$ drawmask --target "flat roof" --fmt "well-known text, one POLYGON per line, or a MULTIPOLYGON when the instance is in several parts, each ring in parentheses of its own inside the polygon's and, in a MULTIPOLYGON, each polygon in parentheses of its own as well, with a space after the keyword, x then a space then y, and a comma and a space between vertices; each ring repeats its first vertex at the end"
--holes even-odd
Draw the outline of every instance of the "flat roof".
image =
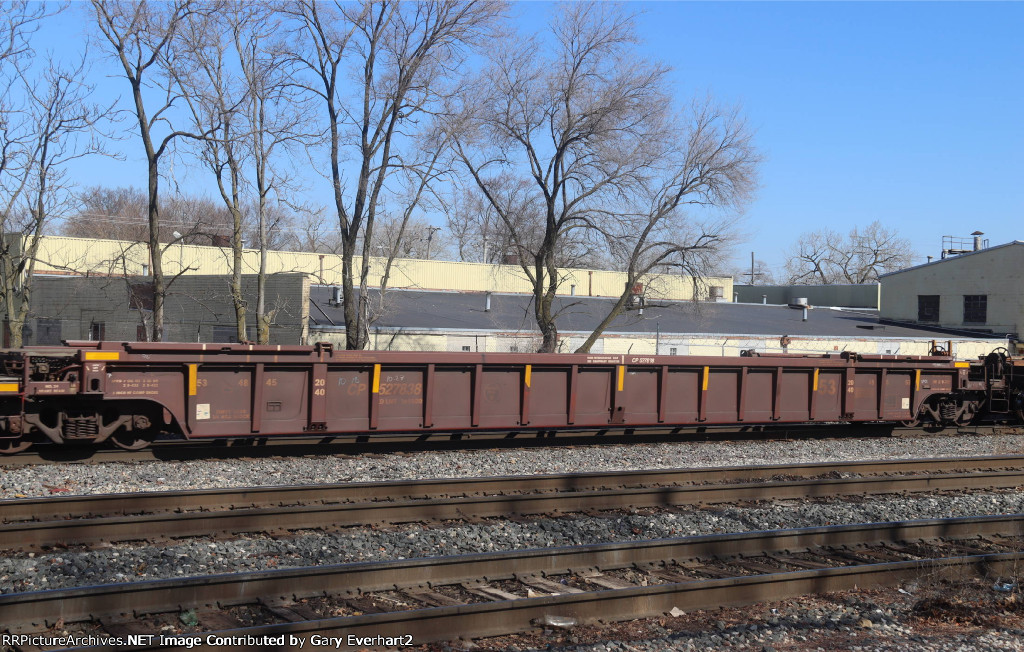
MULTIPOLYGON (((949 331, 879 322, 878 310, 811 307, 806 322, 802 321, 802 310, 786 306, 719 302, 655 302, 645 305, 642 316, 635 308, 617 317, 606 330, 612 333, 654 334, 658 332, 700 334, 828 336, 870 338, 923 338, 949 339, 949 331)), ((536 331, 531 295, 492 293, 490 311, 485 311, 485 293, 441 292, 398 289, 386 291, 383 309, 373 326, 390 329, 536 331)), ((614 304, 614 299, 572 296, 557 296, 552 309, 558 314, 557 324, 560 332, 591 332, 614 304)), ((332 292, 330 286, 310 286, 310 318, 315 326, 331 328, 344 325, 343 308, 330 303, 332 292)), ((997 338, 992 334, 978 333, 969 335, 980 339, 997 338)), ((373 305, 378 305, 379 292, 370 289, 373 305)))

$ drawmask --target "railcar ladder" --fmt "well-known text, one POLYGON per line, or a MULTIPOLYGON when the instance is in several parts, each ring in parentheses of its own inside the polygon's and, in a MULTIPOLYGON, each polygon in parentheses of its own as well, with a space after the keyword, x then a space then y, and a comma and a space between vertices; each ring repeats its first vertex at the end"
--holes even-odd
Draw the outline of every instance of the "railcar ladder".
POLYGON ((1010 410, 1010 402, 1006 387, 1005 379, 993 379, 989 381, 988 394, 988 408, 990 412, 997 413, 1008 413, 1010 410))

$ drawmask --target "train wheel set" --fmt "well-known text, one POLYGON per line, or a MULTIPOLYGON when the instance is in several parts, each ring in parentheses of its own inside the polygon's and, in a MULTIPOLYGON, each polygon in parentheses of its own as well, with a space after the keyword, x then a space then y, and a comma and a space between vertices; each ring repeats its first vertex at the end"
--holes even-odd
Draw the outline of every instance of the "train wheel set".
POLYGON ((0 352, 0 454, 17 454, 39 440, 60 444, 106 444, 137 451, 166 433, 189 441, 247 437, 285 437, 315 434, 365 436, 401 434, 557 432, 660 429, 706 425, 884 423, 946 427, 985 421, 999 423, 1024 421, 1024 362, 1000 348, 976 362, 956 361, 947 355, 909 356, 843 354, 795 355, 747 353, 740 357, 334 351, 330 345, 300 346, 85 342, 68 342, 64 347, 34 347, 0 352))

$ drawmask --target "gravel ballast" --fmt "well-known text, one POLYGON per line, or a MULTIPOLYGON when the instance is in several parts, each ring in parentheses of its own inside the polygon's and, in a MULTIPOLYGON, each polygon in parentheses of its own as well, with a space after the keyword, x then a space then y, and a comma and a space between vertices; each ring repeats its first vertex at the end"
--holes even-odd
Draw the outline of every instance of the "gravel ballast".
POLYGON ((228 541, 212 541, 200 538, 184 540, 167 546, 122 545, 94 550, 52 550, 39 553, 20 553, 0 559, 0 592, 6 593, 108 583, 276 568, 551 547, 710 534, 860 523, 1024 512, 1024 493, 980 493, 959 495, 875 496, 870 501, 853 503, 841 501, 815 502, 789 501, 744 508, 726 505, 719 509, 703 509, 601 517, 547 518, 529 522, 496 521, 431 528, 412 526, 384 530, 356 528, 335 533, 317 531, 286 538, 255 536, 228 541))
MULTIPOLYGON (((232 540, 186 539, 168 544, 121 544, 89 550, 53 549, 35 553, 6 553, 0 560, 0 593, 280 568, 735 532, 925 518, 1024 513, 1024 494, 1007 491, 964 494, 873 495, 870 500, 788 501, 590 517, 575 515, 531 521, 494 519, 481 523, 346 529, 338 532, 311 531, 280 538, 254 534, 232 540)), ((0 468, 0 498, 254 486, 647 469, 1024 454, 1024 438, 1012 435, 986 436, 957 435, 945 437, 658 443, 402 453, 355 456, 79 464, 0 468)), ((895 650, 1024 650, 1020 618, 993 625, 942 624, 938 632, 921 627, 919 615, 912 612, 920 597, 911 586, 910 594, 889 590, 889 601, 859 595, 851 605, 838 598, 810 596, 782 604, 686 615, 647 623, 650 631, 619 638, 609 631, 582 638, 576 631, 544 633, 541 645, 511 643, 490 649, 549 649, 590 651, 739 649, 762 652, 828 649, 895 650)))
POLYGON ((337 456, 186 461, 176 462, 154 461, 126 463, 56 464, 0 469, 0 498, 47 496, 55 493, 86 494, 251 486, 334 483, 453 477, 520 475, 688 467, 699 467, 970 456, 1024 453, 1024 437, 1013 435, 981 436, 960 435, 917 438, 882 438, 660 443, 446 451, 387 454, 355 457, 337 456))

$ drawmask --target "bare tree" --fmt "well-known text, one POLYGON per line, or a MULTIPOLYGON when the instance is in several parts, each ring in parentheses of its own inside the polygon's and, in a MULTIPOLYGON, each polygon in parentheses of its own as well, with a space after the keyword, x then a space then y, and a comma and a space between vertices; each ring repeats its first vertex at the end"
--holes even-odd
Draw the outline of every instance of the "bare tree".
MULTIPOLYGON (((64 68, 54 61, 49 63, 38 85, 29 89, 35 152, 20 232, 23 238, 21 257, 3 255, 3 292, 11 334, 11 346, 22 346, 22 330, 29 312, 34 275, 40 240, 48 221, 58 219, 67 214, 73 204, 72 188, 65 166, 72 160, 94 154, 106 154, 101 139, 94 138, 99 122, 109 115, 112 107, 102 107, 88 101, 94 89, 78 81, 85 76, 85 56, 76 67, 64 68)), ((8 232, 10 224, 0 224, 0 231, 8 232)))
POLYGON ((912 264, 915 255, 908 240, 893 229, 887 229, 877 220, 864 228, 854 227, 845 237, 831 230, 822 230, 804 233, 788 251, 785 272, 789 284, 860 284, 876 282, 881 275, 904 268, 912 264))
POLYGON ((702 226, 684 221, 680 210, 690 205, 723 209, 740 204, 751 191, 756 160, 747 131, 734 112, 720 111, 709 102, 695 103, 687 117, 683 134, 676 129, 665 87, 667 69, 661 64, 640 60, 635 51, 636 39, 633 20, 614 5, 577 3, 560 6, 552 22, 552 49, 539 39, 512 41, 497 50, 491 67, 483 73, 475 93, 466 98, 459 123, 451 128, 458 140, 457 155, 510 235, 523 270, 533 286, 533 312, 542 337, 541 352, 557 351, 558 333, 553 305, 559 285, 559 261, 566 241, 590 245, 600 238, 628 276, 619 302, 581 349, 585 351, 625 304, 635 281, 658 265, 673 263, 695 274, 706 268, 707 255, 723 240, 725 220, 705 220, 702 226))
MULTIPOLYGON (((59 224, 58 229, 63 236, 148 242, 149 226, 147 216, 149 197, 145 190, 129 187, 91 186, 77 195, 78 208, 59 224)), ((187 244, 210 245, 216 236, 220 236, 230 231, 230 216, 221 204, 205 197, 180 193, 158 200, 161 219, 159 238, 161 242, 173 241, 187 244)))
POLYGON ((50 220, 60 219, 71 207, 71 181, 67 178, 66 165, 72 160, 92 154, 105 153, 97 129, 98 123, 109 115, 110 110, 88 101, 94 88, 79 81, 87 75, 85 54, 76 66, 66 66, 49 56, 42 64, 31 61, 28 35, 38 22, 48 15, 42 6, 7 2, 10 11, 2 34, 3 44, 0 48, 0 76, 5 84, 0 96, 0 235, 0 292, 12 346, 21 347, 23 331, 29 312, 40 239, 50 220))
POLYGON ((26 67, 30 65, 33 53, 30 43, 30 37, 46 14, 44 6, 27 0, 4 2, 4 19, 0 24, 0 217, 6 218, 14 211, 19 202, 31 176, 36 144, 31 123, 31 110, 24 96, 26 67))
POLYGON ((722 110, 709 100, 694 101, 687 113, 670 118, 662 132, 664 147, 654 163, 643 175, 638 173, 640 193, 620 192, 627 205, 620 211, 602 209, 603 219, 595 221, 595 226, 605 235, 610 250, 626 277, 623 290, 617 301, 576 352, 588 352, 596 340, 626 308, 637 283, 653 272, 665 266, 675 268, 693 281, 695 298, 702 294, 704 280, 714 269, 722 248, 728 245, 734 213, 748 200, 756 185, 755 173, 759 158, 751 143, 750 133, 735 109, 722 110), (688 207, 712 214, 701 220, 686 213, 688 207), (630 212, 633 207, 645 209, 636 213, 630 212))
POLYGON ((144 242, 148 240, 148 224, 146 216, 148 204, 148 194, 143 190, 131 187, 90 186, 78 194, 79 209, 71 217, 60 224, 58 229, 61 234, 72 237, 103 239, 118 239, 130 241, 144 242))
POLYGON ((473 45, 490 30, 503 6, 485 1, 433 0, 411 3, 382 0, 350 6, 320 4, 312 0, 298 0, 290 8, 298 27, 293 47, 295 59, 303 69, 304 88, 320 100, 326 114, 326 131, 336 212, 342 241, 342 283, 347 349, 365 349, 369 340, 369 299, 367 289, 377 208, 393 189, 388 185, 396 171, 416 166, 427 167, 433 156, 416 157, 416 144, 409 142, 445 94, 453 91, 450 84, 464 60, 466 48, 473 45), (357 170, 350 184, 343 173, 346 151, 352 152, 352 166, 357 170), (352 84, 343 83, 350 62, 352 66, 352 84), (361 265, 358 273, 353 269, 356 256, 361 253, 361 265), (357 100, 349 106, 346 96, 357 100))
POLYGON ((333 226, 334 220, 324 216, 330 209, 323 206, 310 206, 298 212, 296 218, 284 234, 282 248, 291 251, 309 252, 327 254, 339 254, 342 250, 342 241, 338 229, 333 226))
POLYGON ((424 218, 405 218, 405 214, 396 216, 385 213, 377 214, 376 226, 374 234, 374 251, 385 258, 394 253, 394 258, 409 259, 445 258, 447 246, 444 230, 432 224, 424 218))
POLYGON ((105 44, 121 67, 122 72, 132 91, 133 113, 143 145, 147 165, 148 187, 147 217, 149 230, 148 245, 151 264, 153 299, 152 340, 163 340, 164 305, 168 284, 164 276, 162 261, 163 249, 160 240, 161 219, 159 201, 160 162, 174 140, 180 137, 202 138, 204 135, 175 129, 169 122, 168 115, 181 93, 170 72, 177 57, 176 50, 179 46, 177 35, 185 20, 198 11, 193 0, 174 0, 168 3, 124 0, 92 0, 93 14, 105 44))
POLYGON ((246 322, 247 305, 242 290, 243 220, 244 191, 243 172, 247 150, 244 138, 246 131, 245 118, 249 96, 245 86, 230 66, 232 34, 245 29, 247 10, 236 4, 222 3, 217 18, 207 19, 203 16, 189 15, 181 29, 182 50, 180 59, 188 59, 192 65, 176 67, 170 70, 177 84, 185 91, 182 95, 190 111, 194 131, 206 133, 206 138, 195 142, 199 160, 214 176, 219 194, 231 219, 232 271, 229 288, 235 314, 237 342, 248 341, 246 322))
MULTIPOLYGON (((463 261, 518 265, 524 260, 532 261, 532 254, 544 239, 545 227, 544 216, 533 196, 533 182, 528 179, 514 179, 508 176, 490 178, 491 195, 500 197, 509 208, 503 214, 514 223, 512 228, 499 216, 490 202, 476 187, 455 189, 452 196, 443 205, 449 237, 456 248, 458 258, 463 261)), ((574 267, 594 269, 612 269, 612 262, 604 248, 604 241, 586 229, 570 229, 561 235, 554 254, 557 267, 574 267)))
POLYGON ((308 142, 311 137, 306 131, 308 101, 290 82, 291 66, 294 62, 280 36, 283 27, 282 14, 276 7, 268 11, 250 9, 235 19, 233 32, 235 48, 248 95, 248 143, 252 166, 252 185, 257 226, 256 230, 260 259, 257 284, 257 330, 259 343, 268 343, 273 312, 266 308, 267 253, 281 223, 281 207, 287 205, 293 209, 297 206, 283 197, 291 191, 292 183, 276 158, 299 143, 308 142), (276 194, 277 203, 270 202, 276 194))

